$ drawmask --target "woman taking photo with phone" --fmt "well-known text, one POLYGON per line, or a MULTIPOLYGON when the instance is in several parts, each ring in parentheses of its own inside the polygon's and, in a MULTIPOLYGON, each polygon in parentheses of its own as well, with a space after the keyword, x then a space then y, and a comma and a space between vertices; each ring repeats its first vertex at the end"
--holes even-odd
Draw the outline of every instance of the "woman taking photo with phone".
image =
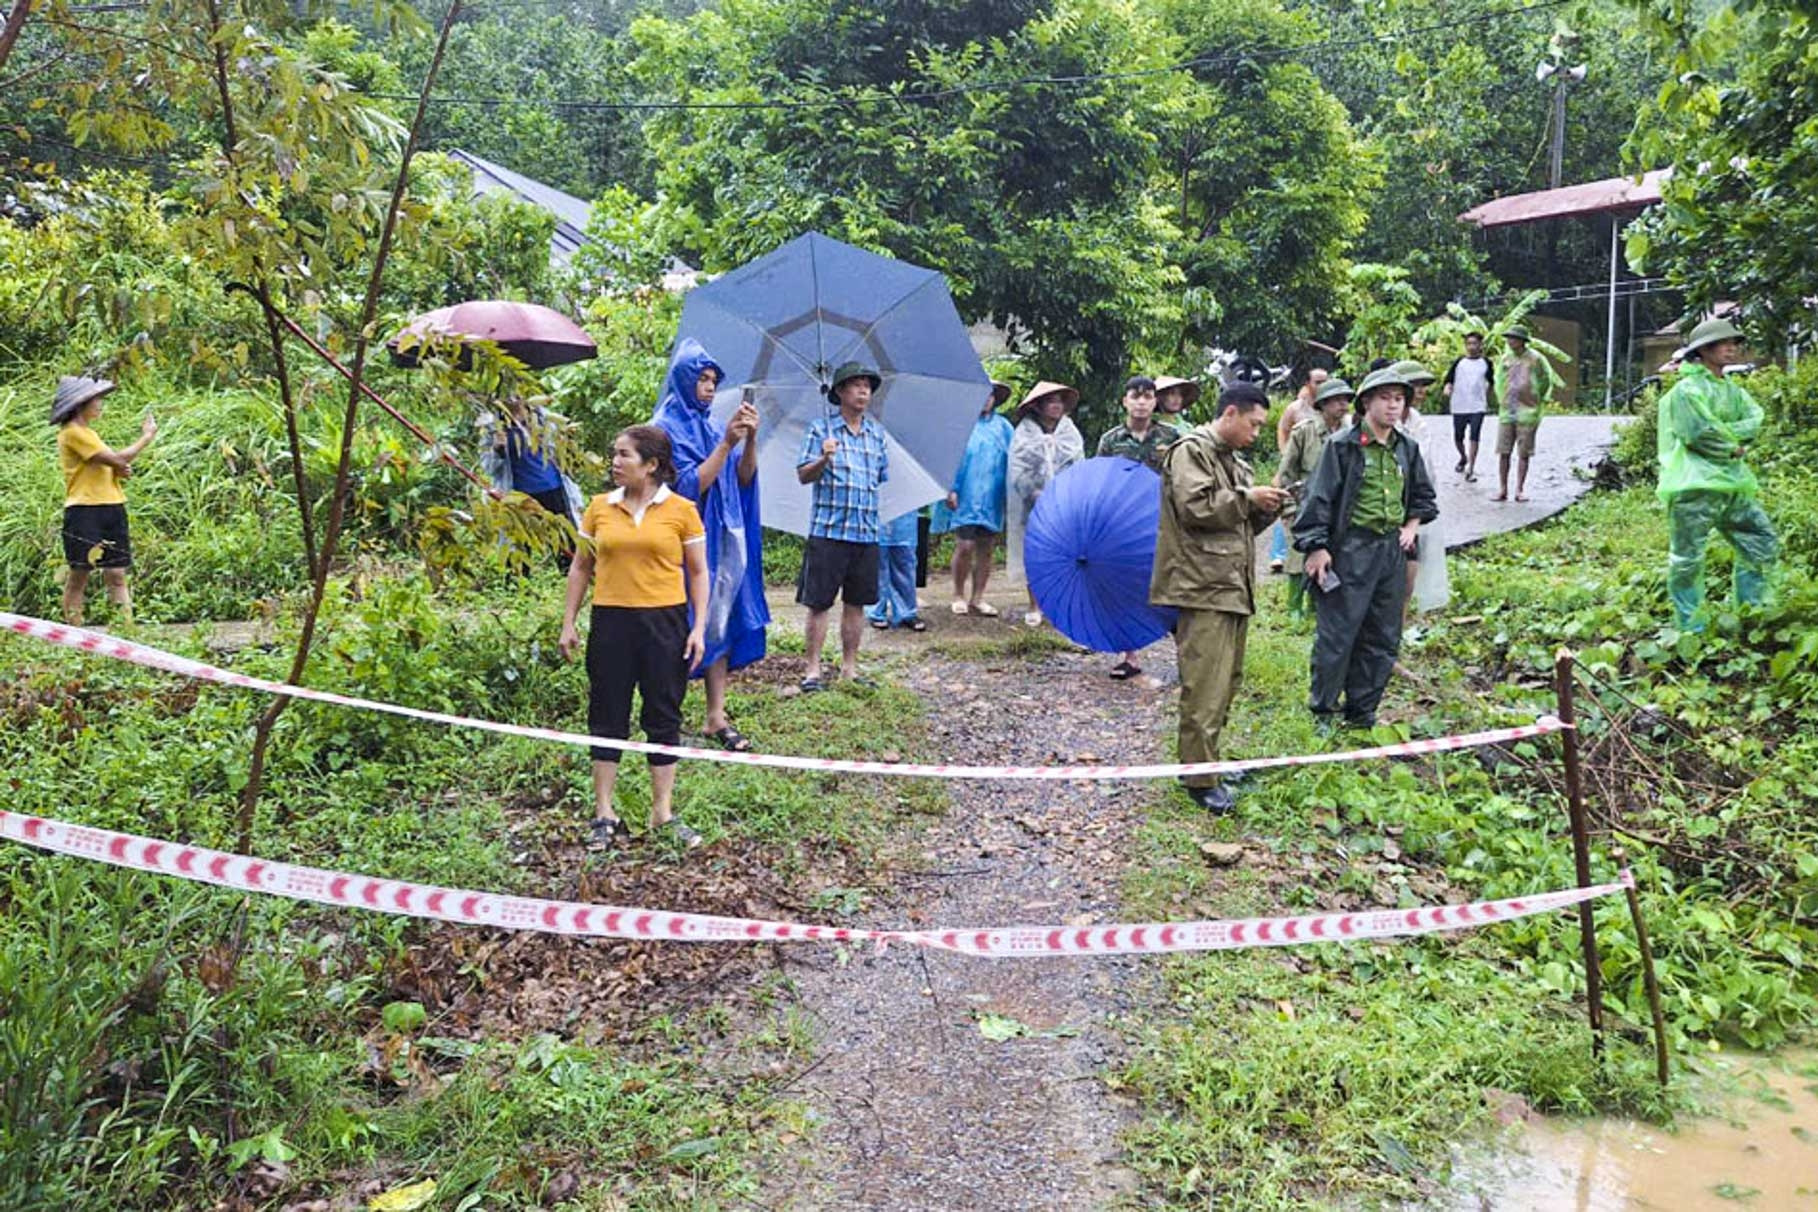
POLYGON ((700 667, 707 697, 703 735, 726 750, 749 751, 753 746, 729 719, 726 704, 728 673, 763 659, 770 616, 764 590, 755 436, 760 418, 748 394, 723 426, 711 417, 711 407, 724 373, 698 341, 687 337, 676 348, 653 421, 671 440, 675 470, 674 491, 695 504, 705 530, 709 588, 704 635, 706 650, 700 667))
MULTIPOLYGON (((571 561, 559 648, 571 660, 581 644, 575 621, 591 584, 592 608, 586 647, 586 667, 590 686, 589 732, 605 739, 625 739, 629 733, 633 690, 641 697, 640 719, 647 741, 671 746, 680 743, 681 708, 689 673, 702 663, 708 587, 704 529, 694 505, 668 488, 675 475, 668 435, 653 425, 637 425, 620 432, 612 448, 613 492, 594 496, 582 517, 583 542, 571 561)), ((589 848, 609 851, 621 848, 632 836, 612 802, 621 750, 605 746, 592 749, 595 805, 589 848)), ((702 843, 701 835, 673 816, 675 757, 651 754, 651 827, 690 849, 702 843)))

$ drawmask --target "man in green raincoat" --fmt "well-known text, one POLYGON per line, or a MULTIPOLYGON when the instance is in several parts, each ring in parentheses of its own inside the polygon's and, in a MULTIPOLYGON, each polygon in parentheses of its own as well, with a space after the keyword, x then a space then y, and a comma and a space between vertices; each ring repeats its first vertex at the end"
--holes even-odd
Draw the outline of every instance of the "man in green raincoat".
POLYGON ((1726 536, 1736 553, 1732 587, 1737 601, 1760 604, 1767 596, 1769 575, 1780 551, 1776 530, 1757 500, 1758 482, 1743 459, 1748 445, 1759 435, 1764 411, 1741 386, 1725 377, 1724 368, 1741 360, 1743 332, 1726 319, 1710 319, 1694 328, 1683 351, 1683 368, 1677 382, 1659 401, 1658 431, 1659 495, 1667 506, 1670 530, 1667 584, 1680 630, 1703 630, 1699 614, 1704 602, 1704 559, 1710 535, 1714 530, 1726 536))

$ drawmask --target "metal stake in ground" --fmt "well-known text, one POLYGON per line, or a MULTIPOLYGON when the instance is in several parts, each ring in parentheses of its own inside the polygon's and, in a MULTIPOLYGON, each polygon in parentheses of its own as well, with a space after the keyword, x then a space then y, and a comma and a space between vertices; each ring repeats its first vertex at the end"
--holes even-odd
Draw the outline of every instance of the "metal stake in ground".
MULTIPOLYGON (((1624 889, 1642 961, 1645 990, 1649 1003, 1655 1044, 1657 1077, 1660 1085, 1665 1086, 1669 1083, 1669 1054, 1666 1026, 1662 1002, 1651 945, 1640 906, 1637 888, 1632 882, 1624 889)), ((1610 849, 1611 860, 1619 866, 1625 866, 1626 855, 1621 844, 1613 844, 1610 849)))
MULTIPOLYGON (((1577 729, 1569 726, 1562 734, 1565 776, 1577 882, 1579 887, 1591 887, 1589 842, 1583 794, 1577 729)), ((1596 941, 1593 914, 1587 902, 1579 906, 1582 947, 1585 965, 1588 1015, 1593 1035, 1593 1055, 1601 1058, 1604 1050, 1601 963, 1596 941)), ((1575 724, 1573 671, 1576 657, 1569 649, 1561 648, 1556 652, 1555 679, 1559 719, 1570 726, 1575 724)))

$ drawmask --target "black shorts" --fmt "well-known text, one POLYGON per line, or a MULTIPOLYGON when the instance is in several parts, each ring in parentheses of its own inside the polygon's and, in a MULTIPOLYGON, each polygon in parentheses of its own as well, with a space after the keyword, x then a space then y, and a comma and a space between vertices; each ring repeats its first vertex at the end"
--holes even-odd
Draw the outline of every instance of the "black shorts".
MULTIPOLYGON (((640 722, 647 741, 678 746, 688 677, 685 649, 689 628, 687 605, 645 608, 593 606, 585 656, 589 683, 589 733, 602 738, 621 739, 628 738, 634 688, 641 698, 640 722)), ((591 752, 594 761, 618 762, 622 751, 612 747, 595 747, 591 752)), ((651 767, 676 763, 674 756, 651 754, 648 759, 651 767)))
POLYGON ((996 537, 999 532, 986 526, 974 524, 967 524, 954 527, 952 532, 956 539, 971 541, 996 537))
POLYGON ((811 536, 807 541, 798 587, 797 602, 814 611, 828 610, 837 598, 848 606, 868 606, 876 603, 878 596, 879 549, 876 543, 859 543, 811 536))
POLYGON ((1481 432, 1486 414, 1482 412, 1467 414, 1452 414, 1455 441, 1464 441, 1468 438, 1471 442, 1481 442, 1481 432))
POLYGON ((126 569, 132 566, 127 510, 124 504, 66 505, 64 512, 62 529, 65 558, 70 568, 85 571, 95 567, 106 569, 126 569))

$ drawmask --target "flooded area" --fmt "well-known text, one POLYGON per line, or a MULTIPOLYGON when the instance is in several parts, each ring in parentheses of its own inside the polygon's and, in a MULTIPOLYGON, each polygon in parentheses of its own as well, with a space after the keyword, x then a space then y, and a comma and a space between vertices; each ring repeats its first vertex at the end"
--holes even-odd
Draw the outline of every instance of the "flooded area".
POLYGON ((1741 1209, 1818 1212, 1818 1052, 1806 1050, 1768 1058, 1733 1054, 1704 1059, 1694 1087, 1696 1100, 1711 1111, 1704 1117, 1683 1116, 1673 1128, 1613 1119, 1570 1121, 1534 1116, 1508 1129, 1501 1149, 1487 1156, 1460 1159, 1454 1196, 1443 1206, 1464 1212, 1737 1212, 1741 1209))

